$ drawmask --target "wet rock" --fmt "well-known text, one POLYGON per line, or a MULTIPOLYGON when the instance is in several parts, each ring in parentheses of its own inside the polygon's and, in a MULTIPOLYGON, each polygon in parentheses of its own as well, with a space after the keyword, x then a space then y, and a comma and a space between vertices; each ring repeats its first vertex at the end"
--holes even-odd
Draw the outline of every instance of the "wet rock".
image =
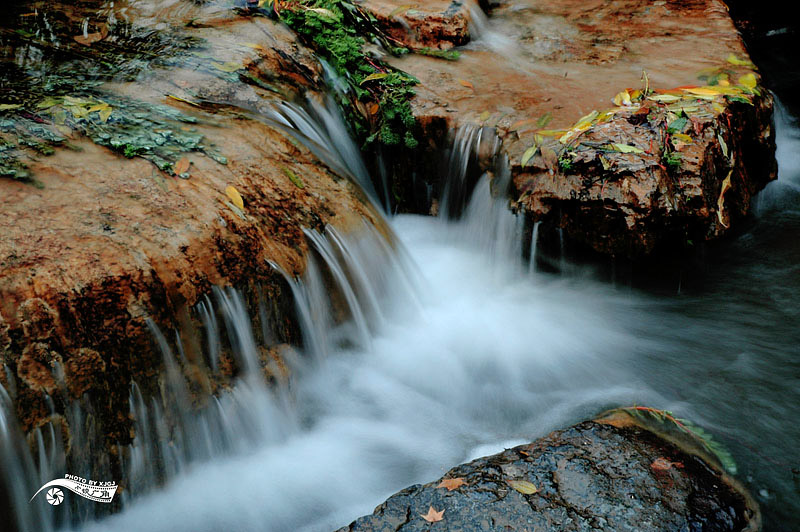
MULTIPOLYGON (((502 141, 502 151, 511 161, 513 207, 525 214, 531 222, 543 222, 540 235, 561 229, 565 236, 603 254, 636 258, 713 239, 730 232, 748 212, 751 197, 776 175, 772 96, 763 88, 723 2, 716 0, 655 3, 645 0, 618 0, 613 2, 566 0, 539 2, 511 0, 494 7, 458 61, 445 61, 416 54, 394 59, 391 64, 416 76, 421 82, 411 106, 427 139, 436 139, 436 150, 447 146, 450 138, 442 132, 458 127, 490 127, 502 141), (626 89, 676 93, 693 102, 687 111, 674 110, 673 102, 646 100, 614 103, 613 97, 626 89), (692 94, 681 91, 690 87, 742 88, 740 79, 748 75, 744 99, 734 94, 692 94), (563 137, 595 110, 603 119, 567 137, 563 137), (640 152, 619 153, 611 144, 634 144, 640 152), (677 116, 688 118, 681 131, 669 131, 677 116), (676 146, 674 132, 691 137, 676 146), (644 104, 664 118, 657 124, 644 104)), ((431 181, 434 191, 442 191, 441 182, 431 181)), ((429 204, 415 207, 427 212, 429 204)))
POLYGON ((558 530, 569 531, 607 530, 612 531, 756 531, 760 525, 760 515, 756 504, 732 479, 698 457, 634 424, 616 418, 609 421, 589 421, 555 432, 530 444, 521 446, 453 468, 440 480, 410 487, 392 496, 370 515, 358 519, 338 532, 439 530, 488 531, 558 530), (431 523, 422 518, 431 507, 444 513, 441 521, 431 523), (451 490, 439 484, 445 479, 463 479, 463 484, 451 490))
MULTIPOLYGON (((312 52, 301 46, 288 28, 263 17, 249 17, 213 5, 185 3, 179 10, 137 3, 115 19, 102 2, 89 1, 76 6, 57 3, 22 5, 3 22, 4 51, 0 53, 0 75, 5 83, 0 120, 0 151, 26 168, 26 176, 0 176, 3 211, 0 246, 0 382, 11 394, 23 431, 30 432, 84 393, 95 399, 97 428, 111 448, 131 441, 130 382, 137 381, 145 394, 157 393, 162 360, 152 343, 148 318, 165 330, 191 331, 198 318, 190 310, 215 285, 234 285, 272 300, 278 312, 290 309, 285 281, 272 263, 291 275, 303 274, 308 246, 302 229, 321 229, 329 223, 344 231, 381 222, 357 185, 334 172, 262 114, 274 103, 299 98, 322 86, 321 69, 312 52), (26 78, 29 57, 44 57, 58 82, 26 78), (74 40, 85 19, 91 32, 104 30, 104 38, 87 46, 74 40), (45 23, 60 47, 35 38, 38 23, 45 23), (236 206, 227 191, 231 186, 243 197, 243 208, 236 206), (7 24, 18 25, 19 32, 5 30, 7 24)), ((283 316, 281 341, 292 340, 288 316, 283 316)), ((281 362, 265 356, 278 376, 281 362)), ((188 370, 202 383, 196 364, 188 370)), ((238 370, 231 363, 227 378, 238 370)))
POLYGON ((469 37, 469 0, 435 0, 417 4, 410 4, 401 0, 367 0, 363 5, 376 19, 381 30, 399 45, 413 49, 427 48, 440 49, 447 49, 468 43, 469 37))

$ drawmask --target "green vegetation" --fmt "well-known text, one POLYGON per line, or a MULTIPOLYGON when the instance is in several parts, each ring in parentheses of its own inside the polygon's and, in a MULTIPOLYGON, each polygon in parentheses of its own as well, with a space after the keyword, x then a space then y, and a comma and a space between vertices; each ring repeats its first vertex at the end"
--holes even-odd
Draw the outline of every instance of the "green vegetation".
POLYGON ((407 53, 407 49, 394 46, 374 25, 374 18, 352 2, 341 0, 300 0, 283 5, 277 12, 277 16, 291 28, 324 59, 329 63, 333 70, 348 86, 347 94, 339 94, 339 100, 356 135, 367 145, 377 141, 387 146, 404 145, 410 149, 419 145, 415 135, 416 121, 411 111, 410 100, 415 93, 413 86, 419 83, 415 78, 390 66, 379 60, 371 58, 365 50, 366 38, 380 42, 394 54, 407 53))

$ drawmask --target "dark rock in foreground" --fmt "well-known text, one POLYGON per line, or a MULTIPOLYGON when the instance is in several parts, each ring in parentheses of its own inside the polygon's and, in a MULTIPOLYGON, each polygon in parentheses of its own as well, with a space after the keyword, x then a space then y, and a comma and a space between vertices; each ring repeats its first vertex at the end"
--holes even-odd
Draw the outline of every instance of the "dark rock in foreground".
POLYGON ((602 422, 588 421, 533 442, 453 468, 442 479, 463 479, 464 484, 452 490, 439 486, 441 480, 410 487, 392 496, 370 515, 361 518, 339 531, 421 531, 425 530, 512 531, 756 531, 760 526, 760 515, 755 504, 732 479, 696 456, 627 421, 613 425, 602 422), (431 507, 437 512, 444 511, 441 521, 429 522, 423 518, 431 507))

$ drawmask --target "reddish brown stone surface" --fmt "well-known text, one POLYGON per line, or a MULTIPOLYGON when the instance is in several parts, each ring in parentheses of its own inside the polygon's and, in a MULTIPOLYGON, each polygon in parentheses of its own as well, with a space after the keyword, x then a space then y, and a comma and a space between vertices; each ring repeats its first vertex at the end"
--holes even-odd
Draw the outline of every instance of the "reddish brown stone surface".
POLYGON ((28 149, 20 154, 38 185, 0 177, 3 216, 0 223, 0 382, 13 395, 23 430, 28 431, 46 422, 50 413, 45 394, 52 396, 57 409, 88 392, 109 442, 125 442, 131 437, 127 403, 132 378, 151 391, 157 387, 161 364, 160 355, 152 346, 146 319, 151 318, 164 329, 183 328, 190 322, 188 309, 214 285, 255 287, 276 302, 290 297, 281 276, 269 263, 274 263, 293 276, 303 273, 308 248, 302 229, 321 229, 329 223, 345 231, 367 221, 381 223, 359 189, 331 171, 286 134, 254 118, 275 99, 275 91, 291 96, 299 89, 318 88, 322 77, 312 52, 300 47, 289 30, 264 18, 249 18, 195 7, 161 13, 127 13, 144 21, 151 16, 164 23, 181 26, 193 19, 192 37, 203 39, 202 61, 222 66, 203 70, 192 63, 170 69, 155 69, 135 81, 102 85, 102 91, 154 105, 168 105, 199 120, 190 126, 228 162, 222 165, 200 151, 183 154, 192 163, 184 180, 139 157, 127 158, 65 129, 70 149, 60 148, 47 157, 28 149), (239 75, 249 73, 273 87, 271 91, 241 82, 239 75), (232 185, 242 196, 245 207, 239 212, 225 192, 232 185), (233 78, 225 78, 230 64, 243 66, 233 78), (204 110, 166 95, 204 103, 204 110), (288 177, 290 171, 302 181, 302 189, 288 177))
POLYGON ((455 46, 466 44, 469 39, 469 1, 453 0, 437 0, 422 2, 415 4, 397 0, 368 0, 362 5, 374 15, 382 29, 397 45, 416 49, 420 48, 449 49, 455 46))
POLYGON ((454 62, 416 55, 395 59, 394 64, 421 79, 412 107, 428 136, 441 135, 441 131, 471 123, 494 128, 512 165, 515 205, 525 211, 533 221, 547 221, 566 230, 569 237, 603 253, 635 257, 645 255, 678 238, 698 242, 725 234, 747 211, 750 197, 776 176, 771 96, 764 90, 752 99, 752 105, 719 99, 724 108, 701 113, 697 125, 686 130, 695 140, 683 148, 681 167, 669 172, 661 157, 666 139, 663 128, 634 126, 622 114, 565 144, 550 142, 550 150, 540 150, 523 169, 520 158, 536 142, 537 130, 567 130, 594 109, 601 113, 616 106, 611 100, 620 90, 643 88, 642 71, 647 71, 650 89, 662 90, 707 84, 700 76, 711 68, 728 71, 731 85, 754 68, 726 61, 731 54, 746 63, 747 52, 721 0, 666 1, 632 0, 599 1, 553 0, 542 2, 516 0, 504 2, 490 12, 490 34, 479 35, 454 62), (598 169, 599 159, 583 153, 570 172, 553 164, 566 149, 585 150, 584 140, 597 146, 631 140, 642 146, 645 154, 610 154, 611 169, 598 169), (724 163, 719 138, 724 139, 730 151, 724 163), (723 182, 732 167, 730 186, 723 194, 723 182))

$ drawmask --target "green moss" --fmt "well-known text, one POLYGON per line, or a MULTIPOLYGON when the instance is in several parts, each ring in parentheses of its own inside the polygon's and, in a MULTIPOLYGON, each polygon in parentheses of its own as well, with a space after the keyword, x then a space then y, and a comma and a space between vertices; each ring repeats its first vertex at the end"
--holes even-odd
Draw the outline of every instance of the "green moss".
MULTIPOLYGON (((366 146, 376 141, 388 146, 404 145, 410 149, 419 145, 414 133, 417 126, 410 104, 418 80, 380 61, 371 59, 364 50, 367 40, 382 40, 370 16, 353 3, 343 0, 301 0, 295 4, 284 7, 280 12, 280 18, 329 63, 338 76, 348 84, 349 94, 341 98, 340 102, 355 133, 366 146), (366 104, 378 103, 378 110, 371 119, 354 110, 356 101, 366 104), (381 76, 369 78, 377 74, 381 76)), ((394 53, 408 53, 407 49, 395 49, 394 53)))

